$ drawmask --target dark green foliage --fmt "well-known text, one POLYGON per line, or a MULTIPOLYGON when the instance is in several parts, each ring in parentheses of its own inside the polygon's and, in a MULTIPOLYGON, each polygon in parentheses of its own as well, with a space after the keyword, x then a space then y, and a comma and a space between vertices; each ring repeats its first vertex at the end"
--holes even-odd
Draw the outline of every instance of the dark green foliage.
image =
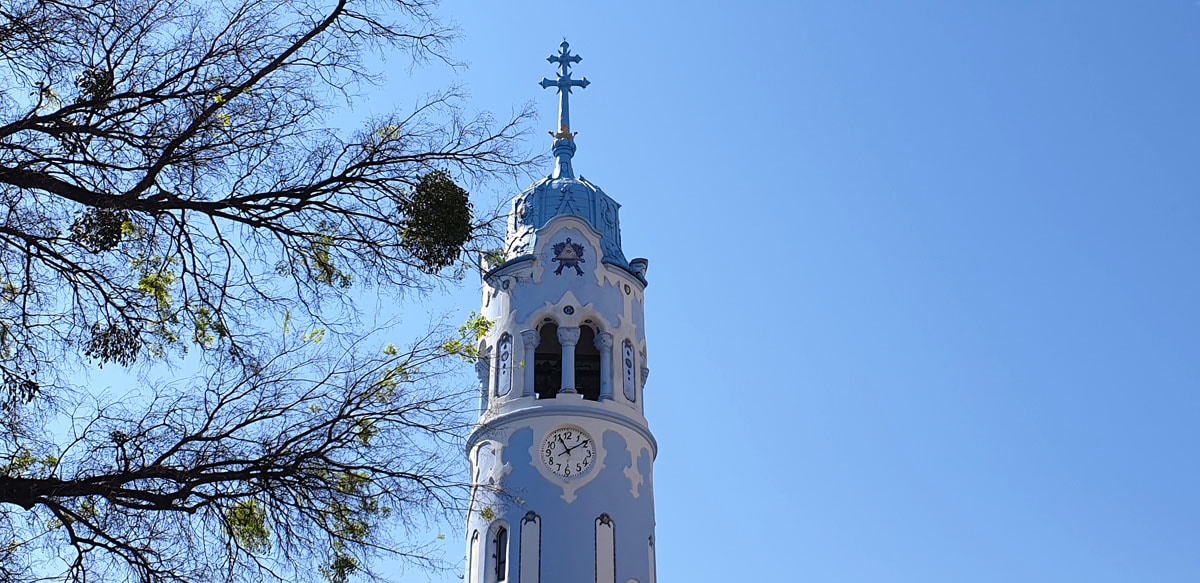
POLYGON ((105 326, 94 324, 91 329, 91 337, 88 341, 84 351, 86 355, 103 363, 116 363, 126 367, 134 362, 142 346, 140 332, 134 329, 113 324, 105 326))
POLYGON ((90 208, 81 213, 71 227, 71 239, 77 242, 93 253, 97 253, 114 249, 121 241, 128 227, 130 219, 129 213, 124 211, 99 208, 90 208))
POLYGON ((450 176, 444 171, 433 171, 422 177, 409 199, 402 202, 400 210, 405 217, 401 234, 401 246, 422 264, 422 270, 428 273, 435 273, 454 264, 459 258, 465 245, 472 237, 472 208, 467 191, 453 182, 450 176))
POLYGON ((102 101, 107 99, 113 94, 115 77, 112 71, 98 68, 89 68, 79 74, 76 80, 77 86, 80 90, 80 101, 102 101))
MULTIPOLYGON (((9 399, 9 403, 29 402, 36 397, 40 389, 40 384, 32 377, 37 373, 33 371, 23 371, 19 369, 15 371, 11 371, 6 368, 0 368, 0 384, 3 391, 9 399)), ((11 405, 3 408, 10 409, 11 405)))

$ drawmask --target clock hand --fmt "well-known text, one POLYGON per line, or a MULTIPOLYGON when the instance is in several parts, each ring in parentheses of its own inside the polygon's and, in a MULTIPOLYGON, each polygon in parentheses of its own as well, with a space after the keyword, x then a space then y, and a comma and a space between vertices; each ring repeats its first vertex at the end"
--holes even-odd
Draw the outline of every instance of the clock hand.
POLYGON ((585 444, 591 440, 584 440, 572 447, 567 450, 568 452, 585 444))
POLYGON ((571 448, 568 448, 563 440, 561 436, 559 436, 558 439, 563 448, 563 451, 556 455, 563 455, 561 454, 566 453, 569 455, 571 448))

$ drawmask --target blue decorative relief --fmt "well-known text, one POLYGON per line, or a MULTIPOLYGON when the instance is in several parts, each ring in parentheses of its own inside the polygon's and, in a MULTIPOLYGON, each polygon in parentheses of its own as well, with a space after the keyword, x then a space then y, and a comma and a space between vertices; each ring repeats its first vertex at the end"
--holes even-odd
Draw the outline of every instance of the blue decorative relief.
POLYGON ((636 380, 634 362, 634 349, 628 340, 623 343, 622 357, 623 361, 623 392, 626 398, 631 402, 636 402, 636 380))
POLYGON ((512 384, 511 380, 512 374, 512 336, 505 332, 498 345, 498 379, 496 391, 498 396, 505 396, 510 392, 512 384))
POLYGON ((564 242, 557 243, 553 245, 553 250, 555 257, 551 260, 560 264, 554 272, 555 275, 560 275, 564 268, 573 268, 579 277, 585 274, 578 264, 585 262, 583 245, 578 243, 573 243, 569 236, 564 242))

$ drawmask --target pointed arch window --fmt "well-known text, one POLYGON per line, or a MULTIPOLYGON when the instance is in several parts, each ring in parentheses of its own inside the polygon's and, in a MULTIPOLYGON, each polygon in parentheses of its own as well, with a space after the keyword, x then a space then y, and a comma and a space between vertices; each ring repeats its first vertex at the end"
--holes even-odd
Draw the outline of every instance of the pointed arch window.
POLYGON ((508 567, 508 552, 509 542, 508 529, 502 526, 497 529, 494 537, 492 541, 492 558, 495 568, 493 582, 500 583, 507 581, 508 567))
POLYGON ((613 521, 607 513, 603 513, 595 521, 595 540, 596 562, 595 567, 596 583, 616 583, 615 533, 615 526, 613 521))
POLYGON ((540 518, 534 511, 528 511, 521 521, 519 565, 520 583, 540 583, 540 554, 541 532, 540 518))
POLYGON ((468 567, 469 579, 468 583, 481 583, 481 576, 482 569, 478 568, 480 539, 479 530, 474 530, 470 542, 470 549, 468 555, 468 567))

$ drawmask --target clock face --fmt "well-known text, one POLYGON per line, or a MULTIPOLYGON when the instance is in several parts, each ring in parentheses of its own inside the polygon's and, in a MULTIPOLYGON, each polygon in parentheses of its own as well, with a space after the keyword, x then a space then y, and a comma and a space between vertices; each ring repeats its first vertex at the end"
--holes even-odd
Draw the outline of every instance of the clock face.
POLYGON ((592 468, 596 458, 596 447, 590 435, 577 427, 569 426, 563 426, 551 431, 543 440, 540 455, 542 461, 553 474, 568 478, 577 477, 585 474, 592 468))

